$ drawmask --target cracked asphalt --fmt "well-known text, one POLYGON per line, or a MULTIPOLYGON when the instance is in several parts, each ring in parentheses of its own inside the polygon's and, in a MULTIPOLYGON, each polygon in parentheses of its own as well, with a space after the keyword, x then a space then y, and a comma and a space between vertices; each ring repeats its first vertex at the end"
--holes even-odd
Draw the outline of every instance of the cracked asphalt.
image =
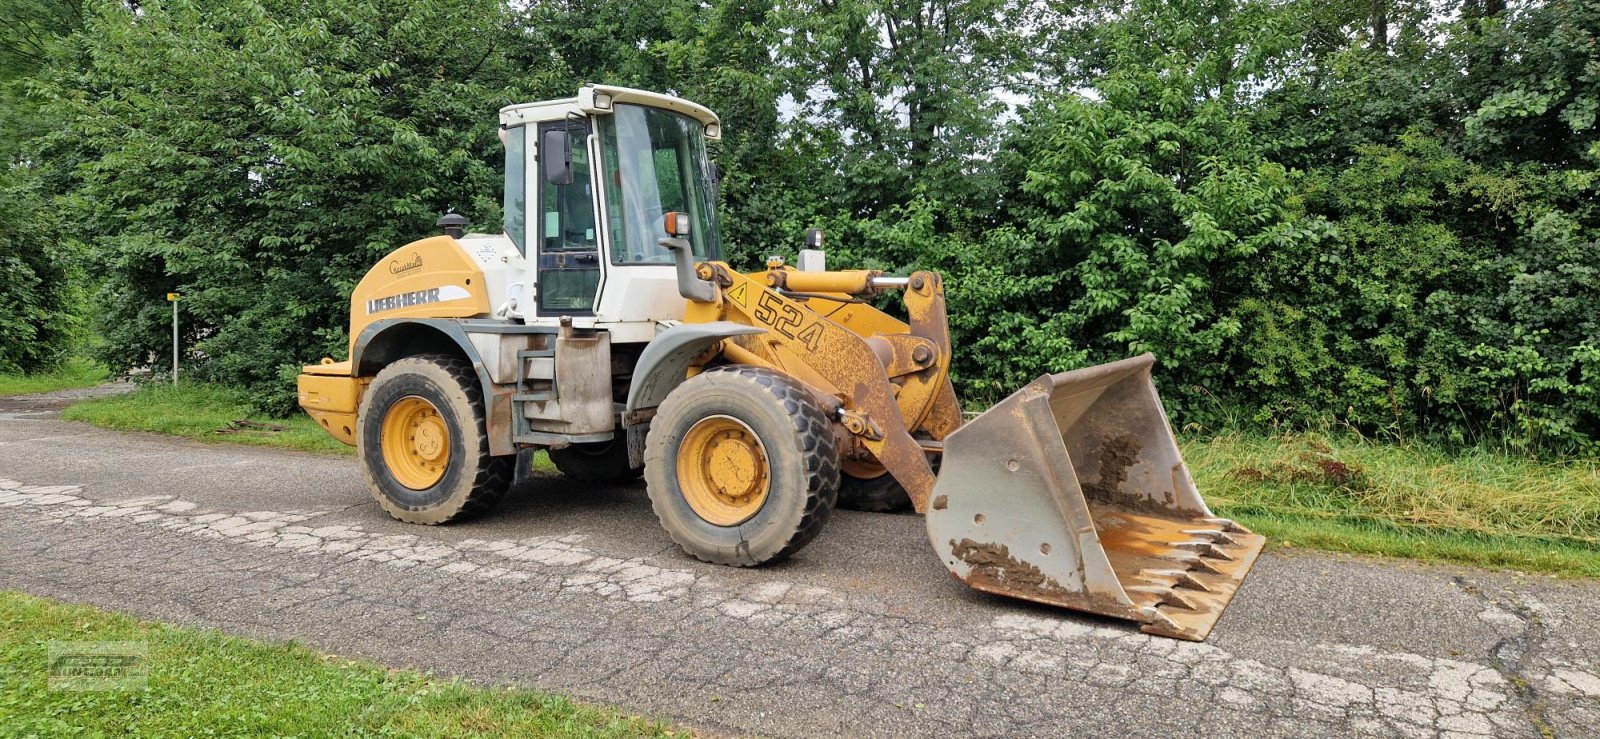
POLYGON ((645 713, 709 734, 784 736, 846 735, 1165 736, 1410 736, 1585 737, 1600 734, 1600 584, 1310 553, 1264 554, 1206 644, 1143 635, 1131 624, 984 596, 951 579, 929 550, 919 517, 840 512, 817 541, 788 562, 749 571, 701 564, 678 552, 656 524, 641 485, 605 489, 542 476, 516 488, 494 514, 467 524, 433 528, 398 524, 371 502, 353 459, 101 431, 54 417, 75 393, 0 399, 0 588, 267 640, 296 640, 323 651, 494 683, 528 686, 645 713))

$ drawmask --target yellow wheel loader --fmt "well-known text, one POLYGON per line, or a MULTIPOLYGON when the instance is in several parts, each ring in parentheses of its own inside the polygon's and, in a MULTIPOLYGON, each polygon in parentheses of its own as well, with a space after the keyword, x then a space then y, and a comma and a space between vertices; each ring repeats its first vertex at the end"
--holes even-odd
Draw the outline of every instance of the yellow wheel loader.
POLYGON ((544 448, 561 472, 576 479, 619 482, 642 474, 655 512, 669 536, 691 556, 722 565, 755 566, 793 554, 818 535, 837 503, 873 510, 908 505, 924 516, 932 547, 953 575, 978 590, 1137 621, 1147 633, 1204 640, 1263 547, 1263 538, 1210 513, 1187 472, 1151 378, 1151 355, 1040 378, 976 418, 965 421, 948 375, 952 355, 941 276, 927 271, 894 277, 871 270, 826 271, 819 232, 810 232, 795 266, 772 258, 761 272, 740 273, 721 261, 713 173, 705 143, 720 138, 721 122, 709 109, 676 97, 621 87, 585 85, 572 98, 508 107, 499 112, 506 159, 503 234, 467 235, 465 218, 451 213, 439 220, 445 234, 401 246, 373 266, 352 294, 349 360, 308 366, 299 377, 299 405, 336 438, 355 446, 374 497, 393 516, 408 523, 443 524, 479 513, 503 494, 525 455, 544 448), (872 298, 899 292, 905 320, 873 308, 872 298))

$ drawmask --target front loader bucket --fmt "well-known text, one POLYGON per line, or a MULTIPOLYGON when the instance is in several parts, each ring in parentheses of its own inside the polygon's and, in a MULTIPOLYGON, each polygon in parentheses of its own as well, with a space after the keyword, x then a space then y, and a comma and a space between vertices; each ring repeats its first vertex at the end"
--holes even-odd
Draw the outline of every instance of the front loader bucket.
POLYGON ((941 467, 926 517, 931 542, 952 573, 975 589, 1140 622, 1145 632, 1196 641, 1205 639, 1262 549, 1265 539, 1228 520, 1213 517, 1192 482, 1151 379, 1154 356, 1147 354, 1112 363, 1041 377, 947 437, 941 467))

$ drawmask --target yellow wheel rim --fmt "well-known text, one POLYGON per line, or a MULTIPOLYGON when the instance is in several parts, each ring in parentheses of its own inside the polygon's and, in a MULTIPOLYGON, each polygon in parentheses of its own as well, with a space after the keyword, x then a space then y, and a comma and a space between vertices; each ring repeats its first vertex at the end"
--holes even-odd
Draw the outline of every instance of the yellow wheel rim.
POLYGON ((770 490, 770 475, 767 455, 759 439, 748 425, 729 415, 708 416, 695 423, 683 437, 677 458, 677 476, 680 490, 691 509, 708 523, 719 526, 734 526, 753 517, 764 504, 770 490))
POLYGON ((422 490, 432 487, 442 478, 449 461, 451 441, 448 425, 434 405, 427 400, 417 396, 405 396, 390 406, 382 422, 381 447, 386 466, 397 482, 412 490, 422 490))

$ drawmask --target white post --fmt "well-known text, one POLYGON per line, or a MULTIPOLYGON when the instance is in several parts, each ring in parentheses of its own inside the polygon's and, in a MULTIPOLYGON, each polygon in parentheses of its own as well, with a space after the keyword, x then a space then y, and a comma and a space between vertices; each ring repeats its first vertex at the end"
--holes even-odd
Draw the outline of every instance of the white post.
POLYGON ((179 342, 178 293, 167 293, 167 299, 173 306, 172 327, 172 383, 175 387, 178 383, 179 349, 179 342))

